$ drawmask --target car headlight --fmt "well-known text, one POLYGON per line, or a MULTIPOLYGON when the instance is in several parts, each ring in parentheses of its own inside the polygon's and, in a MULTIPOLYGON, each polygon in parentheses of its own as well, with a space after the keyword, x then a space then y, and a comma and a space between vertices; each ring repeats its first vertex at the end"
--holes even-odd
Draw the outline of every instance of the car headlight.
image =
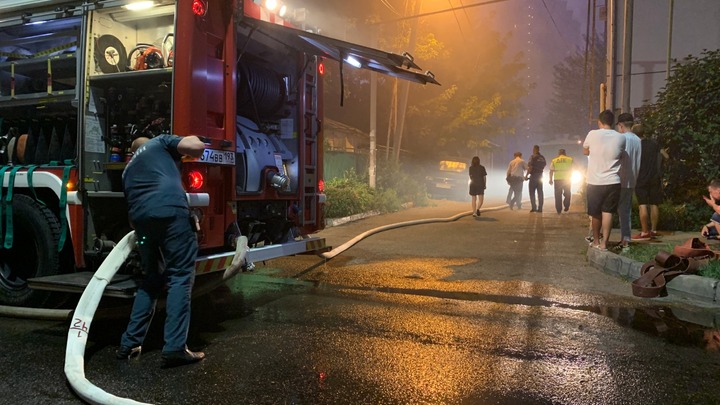
POLYGON ((578 184, 582 182, 584 177, 582 173, 578 170, 573 170, 572 174, 571 175, 571 183, 574 184, 578 184))

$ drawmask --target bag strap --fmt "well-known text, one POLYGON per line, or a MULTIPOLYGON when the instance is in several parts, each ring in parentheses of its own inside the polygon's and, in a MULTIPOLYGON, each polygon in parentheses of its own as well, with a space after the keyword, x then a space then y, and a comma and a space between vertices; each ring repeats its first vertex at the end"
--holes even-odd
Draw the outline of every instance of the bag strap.
MULTIPOLYGON (((5 173, 13 167, 10 166, 3 166, 0 170, 0 229, 2 229, 3 209, 5 209, 6 204, 3 195, 5 173)), ((4 234, 0 233, 0 243, 2 242, 4 234)))
POLYGON ((15 166, 10 171, 8 179, 8 190, 4 200, 5 208, 5 234, 3 246, 6 249, 11 249, 13 244, 13 211, 12 204, 14 183, 17 172, 23 167, 21 166, 15 166))
POLYGON ((73 167, 68 165, 64 167, 63 172, 61 192, 59 203, 60 226, 61 232, 58 243, 57 251, 59 252, 62 251, 66 238, 67 232, 67 217, 66 213, 67 199, 67 183, 69 179, 70 172, 73 167))

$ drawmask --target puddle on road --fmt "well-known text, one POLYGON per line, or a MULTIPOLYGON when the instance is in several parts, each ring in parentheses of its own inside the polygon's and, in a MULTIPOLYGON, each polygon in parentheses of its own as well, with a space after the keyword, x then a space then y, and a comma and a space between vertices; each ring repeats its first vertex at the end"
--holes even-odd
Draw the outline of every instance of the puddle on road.
POLYGON ((480 301, 522 306, 558 308, 589 312, 613 319, 620 326, 633 329, 665 340, 673 345, 692 347, 700 347, 710 351, 720 351, 720 331, 715 314, 707 311, 688 311, 657 306, 628 307, 593 305, 573 305, 539 297, 530 297, 425 289, 416 289, 385 287, 370 287, 352 286, 260 276, 247 279, 226 291, 227 300, 221 307, 228 311, 234 306, 233 316, 244 316, 252 312, 251 308, 282 297, 289 293, 297 293, 301 290, 314 288, 320 291, 337 292, 341 290, 367 291, 394 294, 403 294, 466 301, 480 301), (228 296, 240 294, 244 298, 233 306, 228 304, 236 300, 228 296))
POLYGON ((701 347, 711 351, 720 351, 720 333, 713 314, 700 312, 674 311, 667 307, 625 307, 573 305, 550 300, 538 297, 527 297, 485 294, 480 293, 382 287, 356 287, 333 285, 319 282, 314 284, 318 289, 337 290, 344 289, 387 293, 416 295, 439 298, 472 301, 484 301, 512 305, 538 306, 569 309, 590 312, 613 319, 620 326, 633 329, 665 340, 674 345, 693 347, 701 347), (698 321, 703 322, 707 325, 699 325, 698 321))

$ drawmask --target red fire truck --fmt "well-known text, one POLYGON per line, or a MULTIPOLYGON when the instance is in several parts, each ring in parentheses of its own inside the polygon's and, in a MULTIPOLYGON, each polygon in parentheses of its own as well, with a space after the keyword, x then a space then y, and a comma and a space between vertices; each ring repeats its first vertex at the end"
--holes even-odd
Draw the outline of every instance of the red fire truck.
MULTIPOLYGON (((167 133, 201 136, 208 145, 201 159, 184 161, 181 170, 189 204, 200 222, 198 259, 196 265, 197 276, 222 273, 233 257, 235 237, 243 234, 249 238, 249 260, 258 261, 327 249, 323 239, 310 236, 324 227, 322 81, 323 61, 353 62, 369 69, 424 84, 437 83, 430 72, 422 72, 409 55, 389 53, 295 29, 271 1, 231 0, 3 0, 0 4, 0 154, 0 305, 50 306, 59 292, 80 292, 114 244, 131 230, 120 180, 133 138, 167 133)), ((140 262, 131 257, 105 291, 106 296, 132 296, 140 262)))

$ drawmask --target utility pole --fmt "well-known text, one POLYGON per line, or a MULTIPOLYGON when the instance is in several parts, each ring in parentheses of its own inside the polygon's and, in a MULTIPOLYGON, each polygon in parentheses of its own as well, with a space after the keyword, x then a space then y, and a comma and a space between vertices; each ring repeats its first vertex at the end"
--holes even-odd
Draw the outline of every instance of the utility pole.
POLYGON ((372 189, 376 189, 376 172, 377 132, 377 72, 373 71, 370 74, 370 140, 368 162, 369 187, 372 189))
POLYGON ((616 0, 607 0, 606 11, 606 39, 607 65, 606 69, 607 73, 607 80, 605 89, 607 92, 605 107, 604 109, 608 109, 614 111, 615 107, 617 68, 617 54, 616 50, 617 38, 617 23, 616 0))
POLYGON ((669 9, 668 32, 668 36, 667 55, 666 78, 666 83, 669 78, 671 72, 672 48, 673 22, 674 4, 674 0, 669 0, 669 9))
POLYGON ((624 16, 623 49, 623 72, 622 83, 623 87, 622 92, 622 112, 631 112, 630 105, 631 79, 632 53, 633 16, 634 0, 625 0, 624 16))
MULTIPOLYGON (((395 161, 399 163, 401 144, 403 134, 405 117, 408 99, 409 89, 409 81, 403 81, 398 99, 398 118, 396 124, 395 138, 397 142, 394 142, 395 151, 395 161)), ((414 50, 417 37, 418 23, 418 19, 414 18, 412 24, 408 47, 408 48, 412 53, 414 50)), ((415 7, 413 13, 410 15, 418 15, 420 11, 422 0, 415 0, 415 7)))

